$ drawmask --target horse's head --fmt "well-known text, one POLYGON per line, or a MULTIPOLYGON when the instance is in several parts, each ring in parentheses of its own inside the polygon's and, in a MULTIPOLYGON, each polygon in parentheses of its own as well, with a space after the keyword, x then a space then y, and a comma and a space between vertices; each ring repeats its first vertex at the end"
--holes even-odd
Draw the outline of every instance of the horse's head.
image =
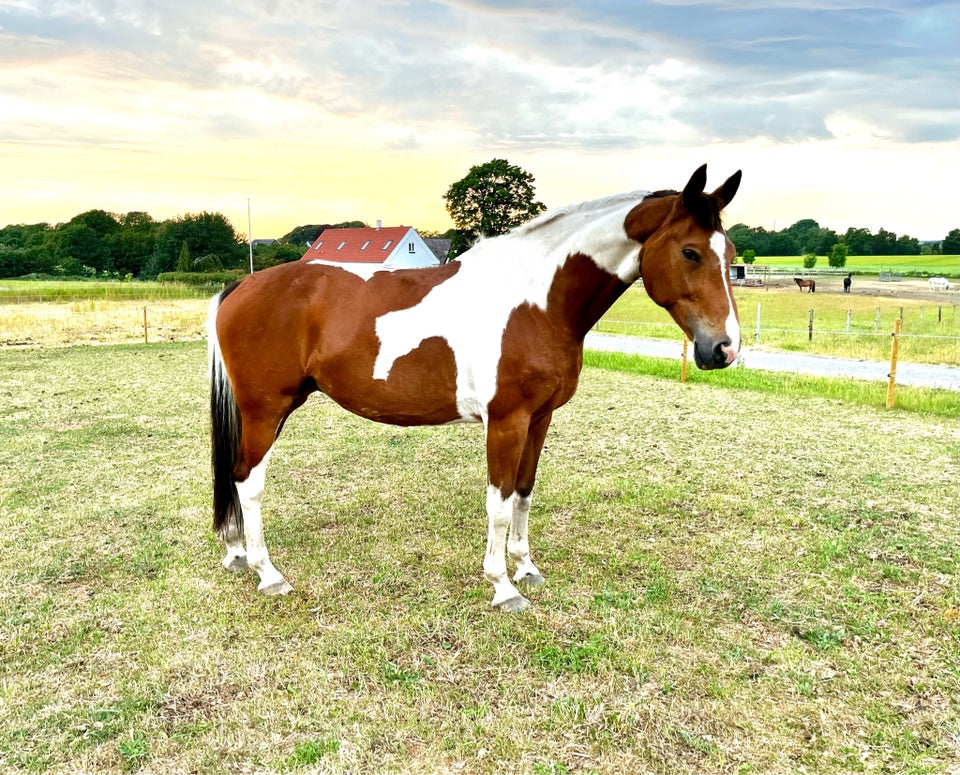
POLYGON ((720 212, 732 199, 740 185, 741 171, 737 172, 713 193, 705 193, 706 165, 702 165, 692 176, 682 192, 658 192, 647 197, 626 216, 624 226, 629 236, 642 243, 640 258, 641 277, 646 291, 653 301, 667 310, 694 345, 695 362, 702 369, 723 368, 733 363, 739 352, 741 340, 737 309, 729 277, 729 267, 735 255, 735 248, 724 232, 720 220, 720 212))

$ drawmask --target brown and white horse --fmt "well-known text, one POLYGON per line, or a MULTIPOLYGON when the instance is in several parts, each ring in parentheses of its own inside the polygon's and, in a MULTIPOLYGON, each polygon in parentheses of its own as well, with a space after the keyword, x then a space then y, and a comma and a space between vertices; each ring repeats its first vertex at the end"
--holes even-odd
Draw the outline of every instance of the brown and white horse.
POLYGON ((615 196, 551 211, 502 236, 481 241, 458 260, 433 268, 376 272, 365 278, 338 267, 306 261, 278 266, 247 276, 212 299, 208 323, 210 353, 214 527, 227 545, 223 566, 232 572, 251 567, 258 573, 261 593, 288 593, 292 587, 270 561, 263 537, 261 502, 270 451, 288 416, 318 390, 349 411, 372 420, 400 425, 482 422, 486 429, 488 541, 482 570, 494 589, 492 605, 513 612, 529 606, 513 582, 536 586, 544 581, 528 549, 528 518, 537 465, 553 411, 568 401, 577 389, 585 334, 628 286, 640 277, 649 296, 668 311, 694 345, 695 360, 702 369, 724 368, 735 361, 740 347, 740 329, 728 271, 735 249, 721 228, 720 211, 735 196, 741 177, 739 170, 713 193, 705 193, 706 164, 695 172, 683 190, 615 196), (508 576, 504 546, 517 566, 512 580, 508 576))

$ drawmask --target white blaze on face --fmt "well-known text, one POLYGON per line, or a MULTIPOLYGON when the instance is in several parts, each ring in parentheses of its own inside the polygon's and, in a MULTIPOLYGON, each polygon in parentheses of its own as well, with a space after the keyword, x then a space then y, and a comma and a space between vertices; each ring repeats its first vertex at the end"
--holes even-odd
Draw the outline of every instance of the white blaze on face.
POLYGON ((731 347, 735 352, 739 352, 741 341, 740 327, 737 318, 730 288, 729 275, 729 267, 726 256, 727 240, 726 235, 718 231, 710 237, 710 245, 719 260, 719 267, 721 274, 721 282, 726 296, 728 307, 728 313, 725 323, 726 334, 731 343, 731 347))

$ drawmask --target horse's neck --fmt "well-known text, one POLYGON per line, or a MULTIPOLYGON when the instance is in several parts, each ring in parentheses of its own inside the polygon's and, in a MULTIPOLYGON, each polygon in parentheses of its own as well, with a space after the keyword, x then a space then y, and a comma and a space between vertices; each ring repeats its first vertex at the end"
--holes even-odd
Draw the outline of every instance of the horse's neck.
POLYGON ((555 317, 574 337, 582 340, 588 332, 630 285, 616 275, 598 266, 592 258, 582 253, 577 253, 568 257, 555 275, 548 301, 548 314, 555 317))

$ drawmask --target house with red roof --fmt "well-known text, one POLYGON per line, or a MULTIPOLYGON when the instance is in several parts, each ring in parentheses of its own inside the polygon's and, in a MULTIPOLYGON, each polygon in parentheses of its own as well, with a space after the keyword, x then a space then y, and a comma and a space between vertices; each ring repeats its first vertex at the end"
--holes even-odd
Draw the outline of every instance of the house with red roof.
POLYGON ((368 275, 380 268, 391 269, 436 266, 441 262, 413 227, 380 227, 379 222, 376 228, 332 228, 324 230, 304 253, 300 261, 314 261, 338 265, 362 275, 368 275))

